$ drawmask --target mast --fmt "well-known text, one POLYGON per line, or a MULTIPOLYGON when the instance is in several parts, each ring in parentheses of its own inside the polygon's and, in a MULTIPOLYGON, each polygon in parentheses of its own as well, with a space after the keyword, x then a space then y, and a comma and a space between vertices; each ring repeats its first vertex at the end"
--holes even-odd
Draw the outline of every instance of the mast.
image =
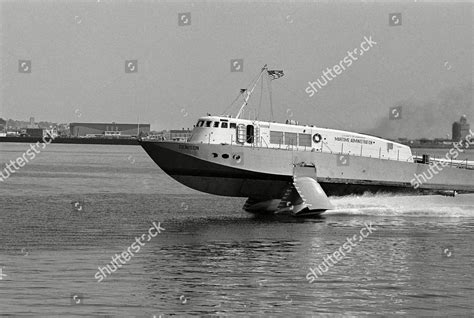
POLYGON ((267 71, 267 64, 265 64, 261 71, 261 72, 256 80, 255 80, 251 89, 249 93, 246 89, 246 96, 244 102, 241 107, 237 115, 236 114, 236 118, 237 120, 240 116, 243 110, 248 103, 249 99, 255 88, 258 82, 261 78, 265 71, 267 71))

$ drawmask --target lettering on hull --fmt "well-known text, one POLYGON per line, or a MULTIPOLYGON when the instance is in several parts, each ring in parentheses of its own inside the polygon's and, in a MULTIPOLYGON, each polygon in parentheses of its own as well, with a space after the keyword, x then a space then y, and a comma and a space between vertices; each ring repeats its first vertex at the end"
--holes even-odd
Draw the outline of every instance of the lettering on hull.
POLYGON ((354 138, 344 137, 334 137, 335 141, 346 142, 353 143, 368 144, 370 145, 375 143, 374 141, 370 140, 354 138))

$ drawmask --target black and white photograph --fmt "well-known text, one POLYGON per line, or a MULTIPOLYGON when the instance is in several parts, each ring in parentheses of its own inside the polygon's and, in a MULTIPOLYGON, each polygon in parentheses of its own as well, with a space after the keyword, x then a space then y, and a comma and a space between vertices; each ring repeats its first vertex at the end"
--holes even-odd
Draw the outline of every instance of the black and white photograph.
POLYGON ((132 317, 155 318, 178 317, 474 317, 474 0, 0 0, 0 317, 132 317))

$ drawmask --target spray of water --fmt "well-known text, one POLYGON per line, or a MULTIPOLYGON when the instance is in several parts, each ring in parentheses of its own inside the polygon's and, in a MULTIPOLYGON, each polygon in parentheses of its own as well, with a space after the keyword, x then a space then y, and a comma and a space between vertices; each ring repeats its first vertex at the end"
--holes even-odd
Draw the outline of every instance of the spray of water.
POLYGON ((397 216, 420 217, 445 217, 449 218, 456 217, 462 218, 469 217, 474 217, 474 194, 460 195, 453 197, 449 197, 433 195, 427 196, 398 196, 381 194, 383 195, 368 195, 356 196, 354 195, 330 199, 336 209, 326 212, 326 214, 342 214, 357 215, 380 216, 397 216))

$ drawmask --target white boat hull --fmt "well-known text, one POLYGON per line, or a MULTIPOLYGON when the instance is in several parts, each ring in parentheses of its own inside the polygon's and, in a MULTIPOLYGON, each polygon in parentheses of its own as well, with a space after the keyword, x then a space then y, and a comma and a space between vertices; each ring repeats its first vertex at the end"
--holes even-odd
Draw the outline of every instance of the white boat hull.
MULTIPOLYGON (((446 167, 429 181, 415 189, 411 182, 415 174, 425 171, 429 165, 410 162, 351 156, 348 164, 340 166, 340 154, 334 154, 306 151, 295 151, 284 149, 258 148, 229 145, 195 143, 140 141, 141 145, 154 161, 169 175, 183 184, 200 191, 217 195, 251 198, 256 205, 248 211, 254 212, 258 210, 265 211, 278 211, 278 200, 281 201, 289 187, 294 182, 294 167, 304 162, 313 164, 315 168, 315 179, 326 195, 331 196, 370 193, 396 193, 431 194, 440 191, 455 191, 459 193, 474 192, 474 170, 446 167)), ((323 210, 329 206, 322 204, 323 208, 314 207, 308 210, 323 210)))

